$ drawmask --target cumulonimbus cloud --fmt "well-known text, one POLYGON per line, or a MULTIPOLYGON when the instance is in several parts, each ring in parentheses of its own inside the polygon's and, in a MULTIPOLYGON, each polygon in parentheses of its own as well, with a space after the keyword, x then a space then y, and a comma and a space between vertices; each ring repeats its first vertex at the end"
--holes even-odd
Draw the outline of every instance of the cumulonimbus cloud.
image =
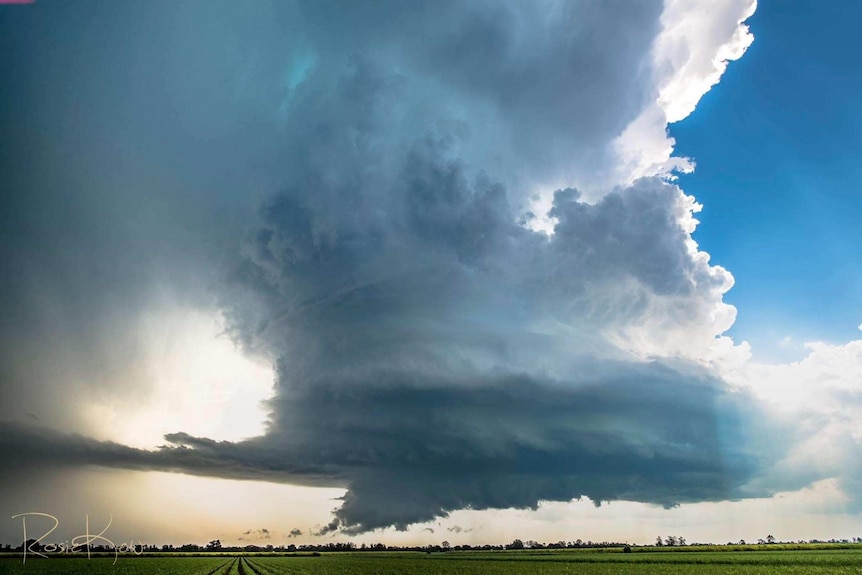
MULTIPOLYGON (((277 385, 266 435, 243 442, 219 442, 178 433, 166 437, 174 445, 151 453, 79 439, 50 440, 56 447, 42 458, 240 478, 347 487, 348 491, 331 527, 355 531, 394 526, 401 528, 462 508, 533 507, 541 500, 566 500, 586 495, 595 501, 625 499, 666 505, 743 496, 742 488, 764 464, 764 453, 752 452, 751 396, 734 391, 702 366, 688 359, 640 359, 617 347, 606 334, 654 320, 657 302, 671 302, 696 330, 703 325, 697 313, 720 303, 722 280, 689 247, 680 207, 690 205, 677 187, 654 178, 612 193, 593 205, 581 202, 573 189, 558 191, 552 212, 559 222, 551 238, 520 225, 501 185, 485 180, 469 183, 458 163, 445 157, 445 147, 423 141, 405 153, 391 187, 366 191, 358 181, 350 194, 312 194, 303 187, 289 187, 264 207, 262 227, 250 237, 247 259, 238 266, 224 300, 238 341, 277 357, 277 385), (362 214, 362 198, 375 194, 383 196, 362 214)), ((14 443, 31 455, 39 449, 23 435, 14 443)))
MULTIPOLYGON (((631 500, 666 505, 768 494, 769 486, 752 487, 752 480, 783 455, 785 445, 763 446, 757 400, 716 375, 713 359, 734 346, 719 337, 732 323, 735 311, 721 299, 734 280, 692 241, 697 203, 665 178, 670 152, 665 118, 651 122, 667 74, 657 69, 654 49, 669 29, 661 3, 570 2, 374 3, 297 2, 281 12, 294 50, 278 110, 280 186, 261 204, 258 217, 215 289, 230 334, 246 352, 272 359, 278 373, 265 435, 233 443, 177 433, 166 436, 169 445, 149 451, 23 425, 3 424, 0 455, 22 464, 90 464, 347 488, 332 523, 322 529, 355 532, 391 526, 401 528, 464 508, 535 507, 541 500, 631 500), (541 232, 534 221, 552 222, 553 234, 541 232), (534 208, 543 195, 548 202, 543 213, 534 208)), ((751 2, 728 3, 721 28, 696 55, 733 43, 751 2)), ((698 77, 715 73, 695 65, 698 77)))

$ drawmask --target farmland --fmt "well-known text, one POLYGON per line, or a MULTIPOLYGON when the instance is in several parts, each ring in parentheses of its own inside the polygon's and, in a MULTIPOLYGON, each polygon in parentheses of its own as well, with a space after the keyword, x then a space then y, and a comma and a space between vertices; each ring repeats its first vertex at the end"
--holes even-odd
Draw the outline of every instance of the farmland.
POLYGON ((177 575, 394 575, 406 574, 429 575, 479 575, 493 573, 508 575, 545 574, 621 575, 636 574, 717 574, 752 575, 785 574, 812 575, 817 574, 862 575, 862 547, 810 550, 755 550, 663 552, 641 550, 631 554, 597 551, 520 551, 425 553, 337 553, 308 556, 237 555, 233 556, 120 556, 115 565, 113 557, 29 559, 26 564, 9 557, 0 560, 0 575, 39 575, 48 573, 138 575, 150 574, 177 575))

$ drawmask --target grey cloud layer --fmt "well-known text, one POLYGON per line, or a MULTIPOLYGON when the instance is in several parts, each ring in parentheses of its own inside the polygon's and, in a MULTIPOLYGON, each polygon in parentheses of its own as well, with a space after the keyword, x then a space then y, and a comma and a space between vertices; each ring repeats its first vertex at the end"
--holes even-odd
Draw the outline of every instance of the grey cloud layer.
MULTIPOLYGON (((19 307, 20 316, 4 334, 4 387, 18 403, 33 394, 17 341, 35 341, 27 353, 59 354, 39 392, 70 384, 55 376, 71 364, 100 365, 84 353, 129 358, 109 342, 134 312, 147 313, 157 287, 193 284, 181 294, 190 305, 219 305, 230 333, 247 352, 272 358, 278 374, 265 435, 233 444, 176 432, 166 438, 172 445, 152 452, 7 422, 0 431, 3 460, 29 466, 90 464, 348 488, 330 528, 358 531, 428 520, 458 508, 533 507, 541 500, 626 499, 666 505, 749 495, 744 486, 772 461, 757 440, 757 410, 704 368, 682 359, 637 359, 612 338, 633 329, 670 325, 709 340, 718 335, 711 323, 730 278, 692 248, 685 219, 691 216, 692 203, 676 186, 651 178, 613 189, 614 140, 658 92, 651 82, 649 50, 659 27, 660 3, 296 3, 237 10, 226 5, 138 6, 133 16, 117 8, 96 10, 96 19, 119 14, 106 45, 134 24, 142 28, 115 60, 101 48, 90 47, 75 69, 97 71, 81 84, 117 132, 83 133, 83 152, 50 177, 76 176, 68 192, 13 171, 4 226, 17 230, 2 259, 21 284, 3 288, 3 308, 19 307), (574 188, 558 190, 551 213, 558 223, 552 238, 528 229, 526 207, 535 187, 562 180, 579 184, 600 200, 588 204, 574 188), (74 333, 84 340, 64 363, 52 333, 74 333), (92 161, 115 146, 131 148, 113 157, 119 176, 92 161), (66 192, 82 215, 52 226, 63 211, 66 192), (49 278, 67 267, 81 272, 51 288, 49 278), (261 188, 269 192, 256 217, 248 216, 261 188), (98 262, 107 280, 85 271, 98 262), (66 248, 50 248, 66 234, 66 248), (46 206, 27 198, 32 189, 46 206)), ((61 43, 88 36, 86 19, 76 15, 61 43)), ((22 158, 4 151, 4 166, 50 159, 22 148, 22 158)), ((100 376, 113 391, 130 362, 100 376)), ((41 114, 67 103, 61 96, 47 96, 41 114)), ((45 13, 45 26, 59 26, 60 8, 45 13)), ((57 145, 68 145, 76 131, 60 128, 57 145)), ((91 109, 76 120, 91 128, 97 117, 91 109)), ((45 79, 60 85, 69 78, 54 69, 45 79)), ((55 67, 58 55, 30 48, 55 67)))
POLYGON ((583 382, 534 381, 524 374, 454 382, 407 372, 381 374, 371 380, 318 384, 275 407, 282 423, 263 437, 239 443, 218 442, 174 433, 166 438, 174 445, 152 452, 24 427, 4 426, 0 450, 6 463, 68 465, 92 464, 124 468, 178 471, 197 475, 349 487, 334 524, 353 532, 393 525, 400 528, 463 508, 535 507, 540 500, 566 500, 587 495, 596 502, 623 499, 670 506, 691 501, 716 501, 743 496, 740 488, 764 461, 749 453, 746 435, 752 431, 743 397, 729 395, 719 383, 707 377, 696 378, 658 365, 630 366, 604 364, 603 369, 613 374, 583 382))

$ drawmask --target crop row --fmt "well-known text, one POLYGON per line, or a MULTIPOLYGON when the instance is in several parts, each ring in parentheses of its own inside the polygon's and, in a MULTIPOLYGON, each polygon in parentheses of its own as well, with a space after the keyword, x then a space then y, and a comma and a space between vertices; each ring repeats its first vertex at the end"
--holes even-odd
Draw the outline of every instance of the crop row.
POLYGON ((859 575, 862 571, 862 552, 855 550, 844 551, 735 553, 715 552, 671 554, 665 553, 612 554, 602 553, 464 553, 456 552, 441 554, 324 554, 320 556, 282 557, 260 556, 205 557, 121 557, 115 565, 112 558, 57 558, 28 560, 25 566, 20 560, 0 559, 0 575, 86 574, 103 575, 413 575, 484 575, 490 573, 506 575, 559 575, 575 573, 586 575, 654 575, 671 573, 682 575, 719 575, 732 573, 736 575, 811 575, 828 573, 832 575, 859 575))

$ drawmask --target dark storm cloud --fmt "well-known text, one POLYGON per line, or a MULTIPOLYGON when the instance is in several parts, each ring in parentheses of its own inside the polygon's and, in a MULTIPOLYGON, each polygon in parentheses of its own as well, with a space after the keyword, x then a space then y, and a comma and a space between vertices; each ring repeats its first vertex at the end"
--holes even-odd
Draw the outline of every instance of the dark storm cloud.
POLYGON ((400 528, 463 508, 535 507, 540 500, 567 500, 585 495, 596 501, 626 499, 671 506, 683 502, 731 498, 758 462, 744 453, 737 433, 743 432, 739 421, 717 421, 715 413, 738 413, 737 399, 722 395, 712 382, 684 380, 674 371, 649 366, 641 370, 620 367, 615 380, 596 379, 588 383, 534 382, 524 375, 462 381, 425 381, 416 373, 381 374, 364 382, 342 382, 331 388, 315 384, 311 395, 295 398, 278 413, 291 422, 276 441, 287 442, 292 437, 302 437, 307 448, 348 465, 349 490, 335 516, 351 531, 395 525, 400 528))
MULTIPOLYGON (((136 310, 151 310, 151 293, 162 284, 179 290, 189 305, 219 305, 229 332, 246 351, 272 358, 278 374, 265 435, 229 443, 178 432, 165 436, 170 445, 150 451, 7 422, 0 428, 0 458, 9 466, 96 465, 347 488, 343 501, 321 533, 405 526, 465 508, 535 507, 541 500, 631 500, 666 505, 745 496, 744 485, 768 463, 756 439, 757 416, 747 397, 687 359, 645 359, 617 345, 614 338, 640 328, 651 338, 681 328, 708 340, 729 279, 690 245, 691 202, 677 187, 654 178, 603 190, 604 197, 590 204, 572 187, 557 191, 550 215, 558 221, 552 238, 523 226, 526 204, 539 183, 582 180, 601 188, 614 164, 612 141, 657 93, 649 80, 649 52, 659 25, 660 3, 330 3, 310 2, 250 10, 200 4, 157 4, 104 10, 119 17, 70 61, 93 108, 65 119, 86 128, 78 149, 75 129, 59 129, 55 144, 72 154, 41 184, 19 168, 13 173, 4 228, 15 230, 2 258, 14 282, 3 291, 3 305, 18 313, 4 333, 4 381, 17 405, 32 393, 21 346, 53 363, 38 391, 57 390, 69 365, 98 369, 107 354, 117 369, 99 375, 117 390, 133 353, 113 343, 136 310), (118 55, 106 49, 133 25, 142 27, 118 55), (262 185, 272 192, 252 219, 245 211, 262 185), (64 362, 60 350, 69 340, 71 360, 64 362)), ((73 20, 58 44, 75 47, 91 30, 84 16, 68 13, 73 20)), ((49 161, 25 147, 3 161, 49 161)), ((48 65, 62 68, 52 48, 31 48, 48 65)), ((69 102, 49 92, 42 114, 69 102)), ((71 82, 75 74, 56 70, 45 77, 71 82)), ((45 16, 50 29, 66 13, 59 9, 45 16)))
POLYGON ((381 80, 373 68, 357 67, 345 76, 345 88, 330 104, 341 110, 359 101, 367 106, 362 125, 352 124, 317 141, 325 149, 350 151, 342 155, 310 151, 314 158, 261 211, 262 225, 248 240, 246 261, 238 267, 222 299, 235 337, 248 347, 277 356, 277 381, 267 435, 249 443, 284 452, 283 460, 330 468, 348 489, 334 522, 320 532, 341 528, 354 532, 394 525, 401 528, 464 508, 534 507, 542 500, 567 500, 585 495, 596 501, 624 499, 667 505, 740 496, 743 486, 765 463, 746 434, 753 425, 744 394, 734 394, 703 369, 683 361, 636 361, 605 341, 601 334, 651 321, 656 302, 671 302, 694 326, 713 309, 725 280, 691 249, 683 220, 691 206, 678 188, 658 180, 645 180, 607 195, 595 205, 582 202, 574 189, 558 191, 551 214, 559 220, 552 238, 522 227, 507 188, 481 173, 474 176, 446 142, 425 136, 391 149, 377 138, 384 119, 376 114, 393 85, 381 80), (346 134, 366 145, 351 147, 342 140, 346 134))
MULTIPOLYGON (((43 2, 24 10, 4 11, 1 57, 5 78, 0 109, 2 188, 0 267, 4 280, 0 295, 3 313, 0 373, 8 402, 1 416, 14 419, 26 411, 68 427, 87 430, 87 422, 56 400, 51 390, 60 384, 69 392, 117 396, 118 382, 142 371, 143 345, 137 327, 158 311, 180 306, 213 309, 212 289, 261 195, 332 154, 337 155, 344 184, 364 171, 369 152, 356 162, 354 147, 375 145, 380 156, 425 134, 447 142, 455 154, 504 179, 518 177, 526 182, 556 180, 576 166, 603 166, 608 144, 653 96, 644 63, 657 30, 661 4, 568 3, 536 9, 516 3, 258 3, 252 10, 232 2, 164 2, 137 4, 43 2), (367 123, 376 123, 375 137, 369 142, 367 123)), ((144 374, 133 381, 138 391, 147 386, 144 374)), ((518 188, 518 204, 532 191, 518 188)))
POLYGON ((28 463, 56 466, 90 464, 124 468, 172 471, 228 478, 345 486, 349 489, 334 521, 322 534, 340 526, 354 532, 392 525, 401 528, 464 508, 535 507, 540 500, 565 500, 586 496, 597 502, 624 499, 670 506, 691 501, 715 501, 742 496, 739 488, 764 461, 750 453, 746 436, 755 431, 744 403, 751 398, 726 392, 714 379, 686 376, 663 366, 648 364, 640 366, 602 366, 614 375, 582 382, 531 381, 525 374, 468 381, 470 388, 437 378, 425 382, 415 373, 381 375, 366 381, 318 383, 276 409, 286 423, 265 436, 237 444, 177 435, 168 438, 174 445, 152 452, 19 426, 4 425, 0 450, 4 462, 17 468, 28 463))
MULTIPOLYGON (((665 505, 742 496, 744 484, 766 463, 749 438, 756 434, 745 394, 733 393, 703 369, 683 361, 633 361, 598 336, 605 329, 640 322, 650 311, 649 298, 670 298, 695 310, 710 303, 714 289, 703 263, 688 250, 678 217, 683 196, 676 187, 654 179, 612 193, 596 204, 581 203, 573 190, 558 191, 553 211, 560 223, 551 239, 518 225, 504 188, 483 176, 470 183, 460 162, 449 157, 446 145, 425 138, 386 159, 396 170, 378 174, 370 154, 363 174, 345 187, 327 188, 353 165, 338 155, 309 169, 262 208, 262 225, 249 239, 246 260, 238 267, 222 297, 235 336, 248 347, 277 356, 277 385, 266 435, 243 442, 219 442, 178 433, 166 437, 174 446, 150 453, 79 439, 52 442, 56 450, 42 453, 42 459, 188 472, 195 474, 348 487, 344 500, 324 534, 340 528, 353 532, 393 525, 400 528, 463 508, 535 507, 540 500, 565 500, 586 496, 596 501, 625 499, 665 505), (601 297, 578 297, 592 290, 605 294, 610 302, 640 293, 623 308, 603 307, 601 297)), ((13 445, 38 447, 40 442, 20 438, 5 447, 7 461, 18 460, 13 445)), ((354 69, 348 79, 375 90, 386 83, 359 81, 354 69)), ((359 97, 348 89, 343 98, 359 97)))
MULTIPOLYGON (((259 196, 332 154, 338 157, 342 188, 365 171, 372 149, 355 161, 355 147, 376 146, 375 162, 386 172, 384 153, 426 134, 446 141, 456 154, 504 179, 557 180, 576 166, 600 174, 609 143, 653 95, 645 62, 658 27, 661 2, 550 4, 544 7, 494 2, 376 3, 258 2, 253 9, 234 2, 72 3, 47 1, 21 10, 3 10, 0 61, 5 80, 0 87, 0 171, 2 178, 0 259, 2 322, 0 329, 0 377, 7 400, 0 415, 12 419, 27 411, 66 427, 89 429, 87 421, 54 397, 57 385, 76 397, 90 392, 117 399, 120 380, 133 379, 137 392, 148 386, 138 325, 162 311, 178 306, 213 309, 212 286, 219 281, 220 267, 231 261, 240 232, 248 226, 259 196), (369 122, 378 124, 375 139, 367 140, 369 122), (347 68, 366 70, 351 79, 347 68), (343 91, 356 97, 331 99, 343 91)), ((518 203, 532 190, 518 188, 518 203)))
POLYGON ((648 59, 652 41, 658 32, 662 2, 546 2, 532 3, 480 1, 467 4, 456 1, 432 2, 312 2, 300 2, 297 7, 311 31, 308 35, 322 55, 342 59, 344 54, 363 53, 407 76, 427 93, 413 93, 414 104, 434 97, 436 111, 445 110, 463 122, 470 142, 463 153, 497 171, 512 173, 549 182, 564 174, 570 177, 588 170, 596 177, 602 168, 609 168, 607 143, 620 134, 655 93, 648 59))

